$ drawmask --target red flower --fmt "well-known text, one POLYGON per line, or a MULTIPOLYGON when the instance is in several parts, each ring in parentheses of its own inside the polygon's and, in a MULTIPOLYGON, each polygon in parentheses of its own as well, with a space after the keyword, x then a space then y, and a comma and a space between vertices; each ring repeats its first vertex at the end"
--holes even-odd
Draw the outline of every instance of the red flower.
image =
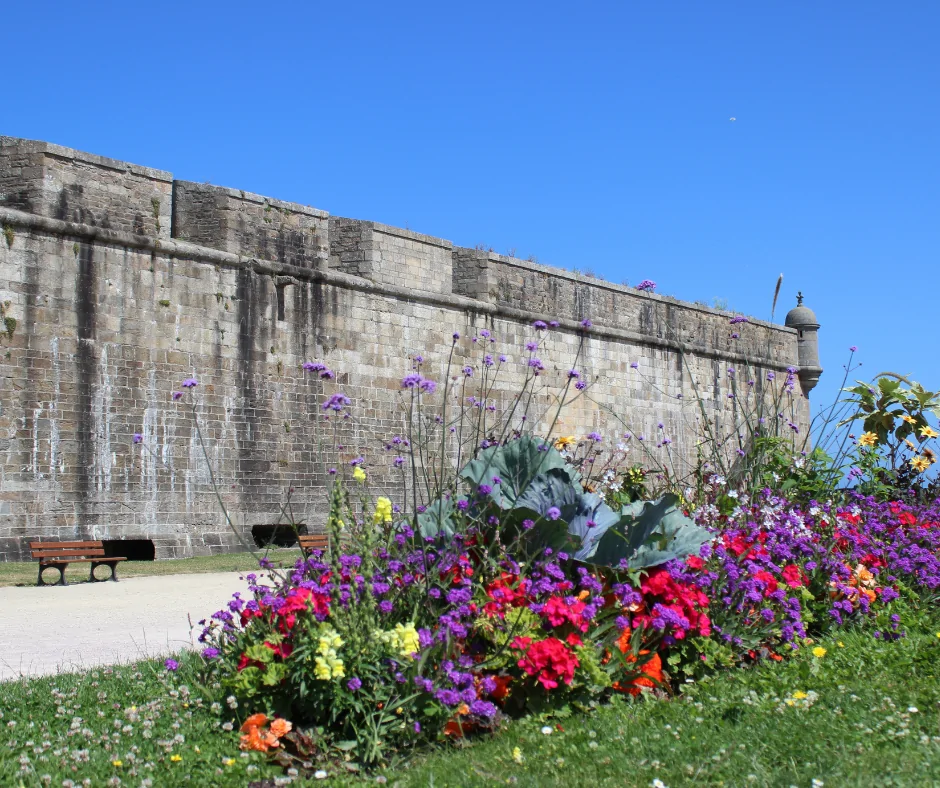
POLYGON ((689 567, 695 570, 702 569, 704 565, 704 561, 701 557, 693 555, 687 556, 686 562, 689 567))
POLYGON ((503 572, 500 577, 489 584, 486 588, 487 595, 492 601, 484 605, 484 613, 489 616, 505 617, 505 611, 507 607, 518 607, 525 604, 525 580, 520 584, 517 576, 503 572), (513 585, 518 586, 513 589, 513 585))
MULTIPOLYGON (((643 581, 640 589, 644 596, 644 608, 634 614, 633 621, 633 629, 649 625, 653 619, 649 612, 657 603, 669 608, 688 620, 691 630, 707 638, 711 633, 710 621, 705 612, 709 604, 709 598, 694 584, 678 583, 665 568, 654 569, 643 581)), ((687 631, 675 629, 669 633, 677 639, 684 639, 687 631)))
POLYGON ((767 597, 778 589, 778 583, 774 576, 765 570, 761 570, 754 573, 753 577, 763 583, 764 587, 764 596, 767 597))
POLYGON ((537 681, 547 690, 556 689, 560 681, 566 684, 572 684, 575 670, 580 664, 576 656, 558 638, 550 637, 534 642, 529 638, 520 637, 513 641, 512 647, 523 652, 524 656, 516 664, 530 676, 535 676, 537 681))
POLYGON ((803 579, 799 567, 793 563, 789 565, 785 566, 781 573, 783 579, 791 588, 797 588, 803 585, 803 579))
POLYGON ((584 602, 577 600, 570 602, 558 596, 551 596, 542 608, 541 614, 554 628, 569 623, 582 632, 586 632, 589 626, 588 622, 581 615, 586 606, 584 602))
POLYGON ((270 649, 275 655, 285 659, 289 657, 293 650, 293 645, 288 641, 283 641, 282 643, 275 645, 265 640, 264 645, 270 649))
POLYGON ((256 667, 264 671, 264 664, 256 660, 248 658, 244 652, 241 656, 236 670, 239 672, 249 667, 256 667))

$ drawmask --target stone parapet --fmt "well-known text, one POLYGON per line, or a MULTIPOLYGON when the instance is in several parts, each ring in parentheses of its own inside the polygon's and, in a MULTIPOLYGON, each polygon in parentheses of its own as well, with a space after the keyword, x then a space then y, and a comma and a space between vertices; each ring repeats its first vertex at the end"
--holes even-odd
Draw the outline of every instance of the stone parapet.
POLYGON ((78 151, 45 142, 0 136, 0 205, 52 218, 118 231, 169 239, 171 232, 172 177, 170 173, 78 151))
POLYGON ((301 268, 316 268, 324 265, 328 257, 328 213, 314 208, 273 199, 243 191, 205 184, 176 180, 173 184, 173 237, 182 240, 247 257, 279 261, 301 268))

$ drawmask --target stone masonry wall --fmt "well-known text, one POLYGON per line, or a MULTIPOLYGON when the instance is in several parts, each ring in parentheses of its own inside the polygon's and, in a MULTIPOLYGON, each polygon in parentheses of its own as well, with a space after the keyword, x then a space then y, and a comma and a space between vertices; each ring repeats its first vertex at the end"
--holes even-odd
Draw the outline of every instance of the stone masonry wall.
MULTIPOLYGON (((533 319, 560 320, 541 348, 545 383, 560 385, 574 361, 592 386, 559 419, 557 433, 656 434, 660 422, 679 458, 692 457, 697 430, 692 381, 712 414, 730 420, 736 403, 728 397, 728 367, 752 366, 757 381, 797 363, 796 331, 756 321, 741 327, 741 339, 731 339, 730 315, 490 253, 454 247, 447 241, 233 190, 172 180, 169 174, 40 143, 0 137, 0 305, 16 326, 0 339, 0 560, 24 559, 30 538, 153 539, 159 558, 240 549, 240 542, 222 516, 210 481, 215 481, 243 539, 254 525, 277 522, 289 493, 293 515, 313 528, 322 523, 328 467, 361 454, 382 455, 383 440, 404 430, 400 382, 416 352, 428 359, 423 374, 442 382, 454 331, 459 333, 453 368, 480 358, 481 346, 470 339, 485 327, 498 339, 491 351, 509 356, 493 398, 504 402, 526 374, 524 343, 533 336, 533 319), (340 458, 327 451, 321 402, 336 390, 350 396, 354 418, 339 424, 340 458), (325 382, 300 367, 307 361, 324 361, 338 376, 325 382), (170 395, 190 375, 199 386, 176 403, 170 395), (583 317, 594 322, 578 355, 583 317)), ((808 425, 808 401, 798 395, 791 418, 802 430, 808 425)), ((381 486, 389 476, 381 459, 370 467, 370 480, 381 486)), ((540 392, 534 404, 547 412, 553 398, 540 392)))

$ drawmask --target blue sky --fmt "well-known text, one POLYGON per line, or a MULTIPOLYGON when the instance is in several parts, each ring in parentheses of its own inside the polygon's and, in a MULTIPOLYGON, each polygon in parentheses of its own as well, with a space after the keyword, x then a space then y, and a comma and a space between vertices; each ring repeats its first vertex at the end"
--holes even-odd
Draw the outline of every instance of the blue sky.
POLYGON ((6 72, 0 133, 49 141, 171 171, 179 178, 218 183, 444 237, 462 245, 482 244, 554 265, 592 271, 614 282, 655 279, 661 292, 690 300, 723 299, 734 309, 768 319, 776 277, 786 275, 777 317, 780 321, 800 288, 819 317, 823 378, 812 399, 820 403, 835 396, 849 345, 858 345, 863 374, 893 369, 940 389, 932 319, 940 276, 940 47, 940 3, 699 1, 664 3, 239 3, 10 3, 4 10, 6 72))

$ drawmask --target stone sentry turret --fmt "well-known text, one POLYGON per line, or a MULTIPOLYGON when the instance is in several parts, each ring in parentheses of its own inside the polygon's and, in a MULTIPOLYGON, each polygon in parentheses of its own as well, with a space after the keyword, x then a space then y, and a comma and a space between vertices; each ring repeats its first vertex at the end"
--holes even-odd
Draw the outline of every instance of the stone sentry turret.
POLYGON ((797 294, 797 306, 789 311, 785 320, 785 325, 798 330, 798 348, 799 370, 798 375, 804 395, 808 396, 810 391, 815 387, 823 371, 819 361, 818 346, 818 330, 820 326, 813 311, 804 305, 802 291, 797 294))

